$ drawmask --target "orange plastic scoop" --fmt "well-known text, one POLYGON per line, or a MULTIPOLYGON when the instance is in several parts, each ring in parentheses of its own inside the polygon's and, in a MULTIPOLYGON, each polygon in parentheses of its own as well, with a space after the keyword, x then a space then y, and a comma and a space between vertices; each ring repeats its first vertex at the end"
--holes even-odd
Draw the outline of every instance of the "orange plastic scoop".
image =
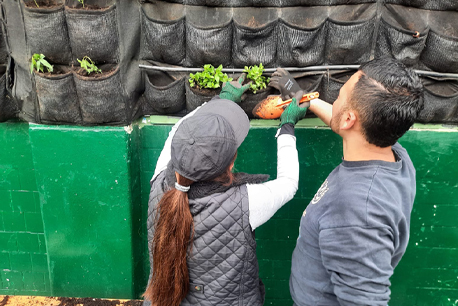
MULTIPOLYGON (((263 119, 278 119, 281 115, 286 107, 293 100, 291 99, 283 101, 279 95, 272 95, 263 100, 257 104, 254 108, 252 112, 255 117, 263 119)), ((298 103, 302 103, 310 101, 319 97, 319 92, 313 92, 311 93, 306 93, 298 103)))

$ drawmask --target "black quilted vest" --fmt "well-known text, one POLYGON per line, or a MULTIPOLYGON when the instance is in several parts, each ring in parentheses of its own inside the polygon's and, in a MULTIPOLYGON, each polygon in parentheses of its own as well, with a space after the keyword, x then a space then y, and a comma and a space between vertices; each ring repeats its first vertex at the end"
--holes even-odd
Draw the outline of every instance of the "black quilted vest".
MULTIPOLYGON (((256 254, 256 245, 254 234, 249 223, 249 207, 246 183, 258 183, 267 180, 268 176, 256 175, 238 174, 237 183, 229 187, 222 186, 216 183, 194 183, 188 193, 190 209, 193 216, 195 233, 192 249, 189 253, 187 261, 190 278, 190 291, 180 305, 187 305, 263 305, 264 299, 264 287, 258 275, 258 264, 256 254)), ((148 216, 148 245, 150 249, 154 232, 153 224, 156 207, 164 192, 172 182, 174 175, 166 175, 167 171, 163 171, 153 181, 149 199, 148 216)), ((150 250, 150 263, 152 268, 152 258, 150 250)))

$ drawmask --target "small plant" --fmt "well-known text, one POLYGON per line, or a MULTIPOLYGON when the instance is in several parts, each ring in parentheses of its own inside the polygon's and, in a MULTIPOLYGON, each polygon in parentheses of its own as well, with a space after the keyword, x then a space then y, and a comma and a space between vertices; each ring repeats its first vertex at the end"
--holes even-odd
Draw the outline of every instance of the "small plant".
POLYGON ((222 73, 223 65, 219 65, 216 69, 210 64, 206 64, 203 71, 193 74, 191 72, 189 82, 191 87, 196 87, 196 84, 200 88, 219 88, 222 83, 232 81, 232 78, 229 78, 226 73, 222 73))
POLYGON ((79 1, 82 5, 84 9, 84 0, 78 0, 78 3, 79 1))
POLYGON ((48 72, 53 72, 53 65, 49 64, 49 62, 45 60, 45 56, 42 54, 38 54, 34 53, 32 57, 31 68, 31 72, 32 74, 34 69, 39 72, 44 72, 44 67, 46 67, 48 72))
POLYGON ((260 62, 259 66, 255 65, 250 67, 246 66, 244 68, 244 72, 247 73, 247 79, 251 80, 252 82, 250 89, 256 94, 257 91, 266 88, 268 83, 269 83, 270 79, 262 75, 264 71, 264 67, 263 66, 260 62))
POLYGON ((34 0, 36 6, 39 7, 38 2, 37 4, 36 0, 34 0))
POLYGON ((85 70, 89 76, 92 72, 100 73, 103 71, 97 67, 94 63, 88 56, 84 56, 82 60, 77 59, 80 64, 81 68, 85 70))

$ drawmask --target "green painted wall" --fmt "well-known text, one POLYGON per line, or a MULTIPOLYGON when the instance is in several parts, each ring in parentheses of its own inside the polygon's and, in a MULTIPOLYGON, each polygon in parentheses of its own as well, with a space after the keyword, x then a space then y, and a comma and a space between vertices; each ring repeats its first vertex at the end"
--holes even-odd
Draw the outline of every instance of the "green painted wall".
MULTIPOLYGON (((17 294, 138 298, 146 284, 148 268, 145 221, 150 180, 157 159, 175 118, 161 117, 149 117, 129 128, 119 127, 81 127, 34 125, 14 122, 0 124, 0 259, 1 281, 0 294, 17 294)), ((392 279, 392 305, 458 305, 458 228, 455 221, 458 210, 458 160, 455 155, 458 148, 458 128, 445 129, 438 126, 415 126, 420 129, 411 130, 399 142, 408 149, 417 170, 417 195, 412 216, 410 245, 392 279)), ((328 174, 341 160, 341 140, 318 120, 309 119, 300 122, 297 133, 300 162, 300 187, 294 199, 280 210, 271 220, 256 231, 260 272, 267 289, 267 305, 291 305, 288 287, 291 254, 298 234, 299 219, 306 206, 328 174)), ((236 164, 236 171, 276 175, 276 121, 251 121, 252 127, 247 138, 240 148, 236 164)))
POLYGON ((0 124, 0 265, 1 277, 0 294, 12 294, 49 295, 51 291, 44 231, 38 191, 35 179, 35 172, 32 157, 32 151, 29 138, 29 123, 8 122, 0 124))

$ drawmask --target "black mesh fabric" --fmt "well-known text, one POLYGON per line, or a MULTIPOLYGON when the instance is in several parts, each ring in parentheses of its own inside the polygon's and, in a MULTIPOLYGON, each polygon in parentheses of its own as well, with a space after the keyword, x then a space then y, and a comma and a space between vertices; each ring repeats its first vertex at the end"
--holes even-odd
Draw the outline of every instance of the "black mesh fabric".
POLYGON ((73 61, 77 64, 77 59, 81 59, 85 56, 89 56, 94 61, 98 63, 115 63, 119 62, 119 42, 117 26, 116 9, 116 5, 112 5, 111 7, 99 10, 66 9, 66 14, 68 29, 73 57, 73 61))
POLYGON ((421 62, 429 68, 435 71, 446 72, 458 72, 458 37, 449 37, 443 36, 431 30, 428 35, 426 42, 426 47, 424 51, 421 55, 421 62))
POLYGON ((278 28, 277 57, 278 58, 277 62, 279 66, 287 67, 290 66, 296 66, 300 67, 310 65, 318 65, 323 64, 326 40, 326 29, 324 21, 321 25, 314 29, 303 29, 290 25, 285 22, 280 22, 278 28))
POLYGON ((7 62, 8 56, 8 51, 5 33, 5 29, 3 25, 3 22, 0 21, 0 64, 4 64, 7 62))
POLYGON ((277 22, 273 22, 260 29, 248 28, 238 24, 234 23, 234 27, 233 50, 232 54, 233 60, 233 65, 236 67, 243 67, 246 65, 256 65, 262 62, 265 67, 270 67, 275 66, 276 50, 276 26, 277 22))
POLYGON ((64 10, 64 5, 56 8, 34 8, 24 7, 24 21, 27 44, 30 51, 31 55, 35 53, 44 54, 48 61, 55 64, 70 64, 72 57, 72 55, 64 10))
POLYGON ((219 9, 195 7, 188 7, 186 19, 186 66, 197 67, 207 64, 229 66, 232 61, 232 40, 233 36, 232 17, 232 9, 228 8, 219 9), (209 18, 206 16, 216 16, 219 18, 209 18))
POLYGON ((374 32, 375 18, 368 21, 360 23, 343 23, 330 20, 327 25, 328 27, 326 45, 326 50, 325 63, 330 64, 357 64, 365 62, 370 59, 370 53, 366 51, 371 49, 374 32))
MULTIPOLYGON (((75 81, 83 122, 88 124, 101 123, 119 124, 128 120, 127 114, 128 96, 124 91, 121 81, 121 77, 119 67, 115 70, 103 77, 85 77, 75 74, 75 81)), ((109 71, 110 66, 101 66, 102 71, 109 71)))
POLYGON ((197 67, 202 66, 205 64, 210 64, 217 66, 221 64, 224 66, 230 65, 232 60, 231 56, 232 42, 232 24, 230 23, 219 28, 207 29, 199 29, 187 23, 186 32, 186 66, 197 67))
POLYGON ((206 89, 200 90, 195 88, 191 88, 188 80, 185 81, 186 95, 186 110, 189 112, 195 109, 199 106, 203 104, 205 102, 207 102, 220 93, 221 89, 206 89))
POLYGON ((425 105, 417 120, 418 122, 427 123, 458 123, 458 80, 445 80, 441 81, 436 79, 425 78, 423 81, 425 87, 424 100, 425 105))
POLYGON ((168 21, 162 20, 156 20, 148 16, 144 8, 142 8, 142 17, 141 21, 142 25, 142 35, 140 57, 141 59, 158 61, 170 64, 181 65, 185 59, 185 43, 186 39, 185 30, 185 19, 181 18, 177 20, 172 20, 168 21))
POLYGON ((68 70, 66 73, 48 76, 48 74, 34 73, 40 113, 41 122, 58 123, 66 123, 81 124, 82 122, 78 99, 72 72, 68 70))
POLYGON ((8 92, 6 86, 6 80, 7 76, 6 71, 6 66, 1 64, 0 69, 0 123, 10 119, 17 117, 18 109, 16 102, 8 92))
POLYGON ((334 72, 324 75, 321 90, 322 90, 321 95, 321 99, 327 102, 332 104, 337 98, 339 94, 340 89, 345 83, 356 71, 346 71, 342 72, 334 72))
POLYGON ((454 0, 385 0, 386 3, 389 3, 401 5, 415 7, 423 9, 432 10, 447 10, 451 11, 453 10, 458 11, 458 1, 454 0))
POLYGON ((176 80, 168 74, 158 71, 144 72, 145 82, 145 88, 144 99, 145 97, 144 112, 145 115, 158 114, 173 114, 185 109, 186 105, 185 84, 186 80, 184 76, 176 80))
POLYGON ((267 88, 257 91, 255 95, 250 89, 244 94, 242 101, 239 106, 245 111, 249 118, 254 118, 253 114, 252 113, 254 107, 260 102, 265 99, 270 95, 271 95, 274 90, 270 87, 267 87, 267 88))
POLYGON ((417 65, 419 61, 420 55, 424 48, 426 41, 428 30, 419 33, 418 38, 416 32, 398 28, 391 25, 382 19, 380 25, 380 29, 375 51, 375 56, 380 57, 386 55, 391 56, 399 60, 408 66, 412 67, 417 65))
MULTIPOLYGON (((165 0, 166 2, 173 3, 178 3, 190 5, 201 6, 229 7, 245 7, 249 6, 266 7, 278 7, 301 6, 318 6, 339 5, 354 4, 369 3, 373 3, 378 0, 165 0)), ((454 1, 452 0, 446 0, 449 1, 454 1)))

